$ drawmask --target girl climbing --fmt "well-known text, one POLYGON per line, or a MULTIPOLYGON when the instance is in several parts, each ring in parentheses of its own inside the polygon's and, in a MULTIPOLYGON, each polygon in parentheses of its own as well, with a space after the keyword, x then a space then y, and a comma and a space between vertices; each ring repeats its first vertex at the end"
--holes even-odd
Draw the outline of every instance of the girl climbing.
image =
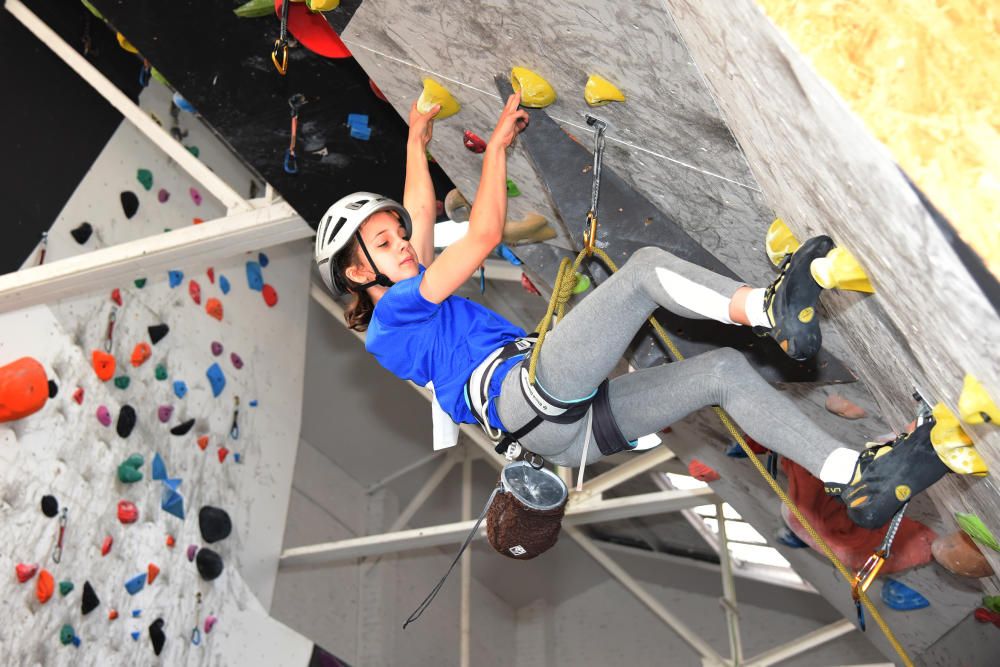
POLYGON ((947 471, 931 447, 929 420, 890 444, 868 448, 861 454, 819 429, 791 400, 768 384, 737 350, 722 348, 679 362, 639 370, 608 381, 607 377, 647 318, 659 306, 685 317, 752 327, 775 340, 788 355, 801 360, 813 356, 822 344, 816 308, 821 287, 810 277, 810 261, 827 254, 834 243, 824 235, 809 240, 783 262, 779 276, 768 288, 751 288, 650 246, 640 250, 617 272, 577 304, 545 340, 533 384, 527 377, 525 358, 534 342, 524 331, 483 306, 455 295, 500 242, 506 217, 506 150, 530 121, 516 93, 508 99, 487 146, 466 236, 434 257, 435 197, 425 155, 437 107, 424 115, 411 108, 403 205, 370 193, 354 193, 333 204, 319 223, 314 255, 322 278, 332 291, 356 295, 345 316, 352 329, 367 330, 366 348, 392 373, 423 386, 432 381, 437 401, 455 422, 478 423, 496 440, 505 437, 561 466, 580 466, 589 423, 595 446, 587 449, 587 462, 634 447, 637 437, 658 431, 702 407, 721 405, 753 439, 799 464, 824 482, 828 492, 842 497, 854 522, 871 529, 886 524, 904 502, 936 481, 947 471))

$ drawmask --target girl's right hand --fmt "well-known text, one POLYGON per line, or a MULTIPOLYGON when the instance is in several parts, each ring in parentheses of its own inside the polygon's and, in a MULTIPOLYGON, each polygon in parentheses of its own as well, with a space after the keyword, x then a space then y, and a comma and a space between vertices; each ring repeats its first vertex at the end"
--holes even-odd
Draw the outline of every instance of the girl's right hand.
POLYGON ((488 144, 505 149, 511 146, 516 136, 526 128, 530 120, 528 113, 519 107, 521 97, 520 92, 515 92, 508 99, 492 134, 488 144))

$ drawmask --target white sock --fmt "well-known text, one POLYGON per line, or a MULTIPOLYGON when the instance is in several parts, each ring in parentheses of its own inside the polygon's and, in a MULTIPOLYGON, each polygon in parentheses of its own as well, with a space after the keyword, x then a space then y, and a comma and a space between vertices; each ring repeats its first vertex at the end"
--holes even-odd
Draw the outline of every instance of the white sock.
POLYGON ((655 272, 665 291, 678 305, 706 318, 728 324, 736 324, 729 316, 729 308, 731 299, 705 286, 695 282, 679 274, 662 267, 656 267, 655 272))
POLYGON ((751 290, 746 297, 745 308, 746 314, 751 326, 759 326, 771 328, 772 326, 764 307, 764 299, 765 288, 757 288, 751 290))
POLYGON ((852 480, 859 455, 857 451, 842 447, 836 449, 828 456, 823 465, 820 472, 820 480, 824 482, 829 482, 839 484, 848 484, 852 480))

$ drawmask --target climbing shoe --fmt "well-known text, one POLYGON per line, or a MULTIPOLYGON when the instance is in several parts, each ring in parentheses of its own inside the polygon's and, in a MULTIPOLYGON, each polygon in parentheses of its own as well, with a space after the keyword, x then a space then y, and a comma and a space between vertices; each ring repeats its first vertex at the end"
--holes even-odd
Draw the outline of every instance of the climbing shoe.
POLYGON ((909 434, 903 433, 892 443, 872 446, 860 454, 850 483, 843 485, 825 484, 826 494, 839 496, 846 505, 849 518, 856 524, 864 528, 874 530, 888 523, 904 503, 937 481, 949 470, 939 458, 930 442, 930 434, 934 421, 929 419, 909 434))
POLYGON ((828 236, 817 236, 808 240, 793 253, 785 256, 779 267, 780 274, 765 291, 763 304, 772 327, 754 327, 755 334, 773 337, 782 349, 794 360, 804 361, 816 355, 821 346, 822 338, 816 310, 819 295, 823 288, 812 278, 810 266, 814 259, 825 257, 836 245, 828 236))

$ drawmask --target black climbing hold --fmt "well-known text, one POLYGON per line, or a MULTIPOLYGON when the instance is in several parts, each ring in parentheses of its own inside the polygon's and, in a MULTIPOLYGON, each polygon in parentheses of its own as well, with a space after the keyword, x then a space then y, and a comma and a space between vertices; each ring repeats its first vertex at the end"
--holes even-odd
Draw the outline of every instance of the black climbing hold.
POLYGON ((199 573, 205 581, 211 581, 218 577, 223 571, 223 562, 218 553, 208 548, 201 548, 196 555, 196 565, 199 573))
POLYGON ((154 653, 158 656, 161 652, 165 643, 166 637, 163 628, 165 621, 161 618, 157 618, 149 627, 149 634, 153 647, 154 653))
POLYGON ((120 196, 122 208, 126 218, 131 219, 137 211, 139 206, 139 201, 136 195, 130 191, 123 191, 120 196))
POLYGON ((166 336, 169 331, 168 325, 164 324, 156 324, 148 327, 148 332, 151 342, 155 345, 166 336))
POLYGON ((186 434, 191 430, 195 423, 195 419, 190 419, 172 428, 170 432, 174 435, 178 436, 182 436, 186 434))
POLYGON ((101 603, 96 593, 88 581, 86 581, 84 585, 81 606, 82 614, 86 615, 95 609, 101 603))
POLYGON ((123 438, 127 438, 131 433, 136 423, 136 412, 131 406, 126 404, 122 407, 118 417, 116 428, 118 435, 123 438))
POLYGON ((53 518, 58 514, 58 501, 53 495, 44 495, 41 500, 41 510, 46 517, 53 518))
POLYGON ((58 393, 58 386, 54 380, 48 380, 48 394, 49 398, 55 398, 58 393))
POLYGON ((89 222, 84 222, 70 232, 76 242, 81 245, 87 242, 94 231, 89 222))
POLYGON ((227 512, 220 508, 205 505, 199 510, 199 527, 204 540, 209 543, 214 543, 227 537, 231 534, 232 526, 230 518, 227 512))

